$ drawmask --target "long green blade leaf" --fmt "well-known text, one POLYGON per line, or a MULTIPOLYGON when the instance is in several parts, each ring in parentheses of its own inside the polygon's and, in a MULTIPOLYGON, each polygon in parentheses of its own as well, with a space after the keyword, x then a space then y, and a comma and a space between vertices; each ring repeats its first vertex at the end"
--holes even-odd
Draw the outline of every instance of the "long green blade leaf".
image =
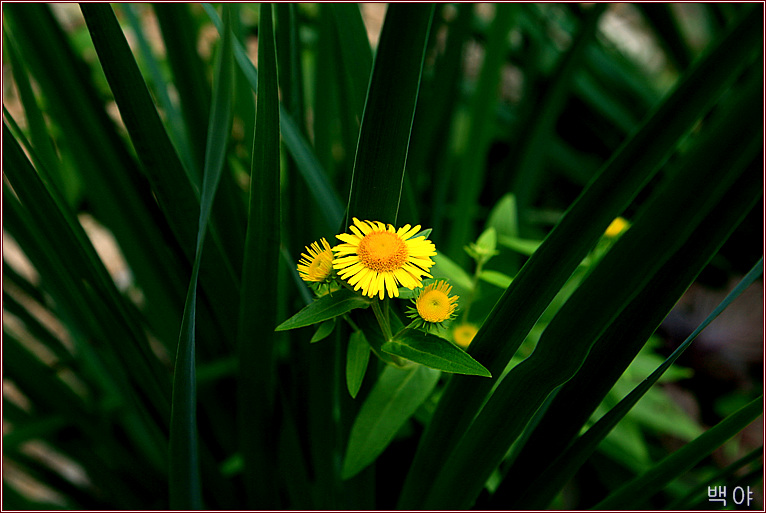
POLYGON ((361 118, 365 103, 365 99, 368 89, 373 62, 373 58, 365 26, 359 9, 359 5, 350 3, 333 3, 328 5, 334 19, 337 32, 338 44, 343 65, 343 69, 347 74, 350 83, 351 103, 355 112, 361 118))
POLYGON ((469 256, 461 249, 472 236, 472 226, 477 215, 475 211, 481 189, 484 183, 487 155, 495 130, 496 107, 498 102, 498 86, 508 50, 508 35, 514 20, 518 5, 507 3, 496 4, 495 16, 489 29, 481 71, 472 100, 470 122, 467 138, 460 161, 461 171, 454 180, 456 208, 461 215, 457 216, 450 231, 450 246, 447 254, 464 266, 469 256))
POLYGON ((433 14, 433 6, 426 4, 389 4, 377 51, 369 86, 356 154, 346 222, 353 217, 365 220, 374 220, 392 224, 396 222, 406 159, 428 35, 433 14))
MULTIPOLYGON (((713 51, 697 65, 638 131, 605 166, 598 177, 589 185, 546 239, 538 251, 530 258, 496 305, 471 345, 471 355, 483 363, 494 376, 500 376, 504 368, 542 312, 611 221, 625 208, 641 187, 653 175, 677 142, 720 95, 749 60, 762 35, 761 19, 756 16, 744 16, 713 51)), ((495 381, 453 376, 421 441, 399 505, 403 507, 417 507, 422 499, 422 490, 428 487, 449 452, 463 434, 482 404, 495 381)))
POLYGON ((260 7, 259 41, 258 58, 260 73, 257 98, 253 155, 251 172, 248 223, 240 300, 238 337, 239 367, 238 399, 240 448, 243 454, 246 484, 251 507, 274 507, 278 505, 276 482, 273 470, 276 460, 276 430, 267 428, 274 413, 274 364, 273 359, 277 305, 274 296, 279 287, 277 279, 280 247, 280 183, 279 90, 271 4, 263 3, 260 7))
MULTIPOLYGON (((591 347, 607 327, 689 237, 691 233, 742 173, 745 166, 735 165, 730 168, 716 160, 695 161, 699 166, 685 166, 678 170, 652 198, 644 208, 634 224, 606 255, 561 309, 545 331, 532 355, 514 368, 498 387, 441 471, 426 503, 430 508, 448 504, 469 506, 478 494, 492 470, 535 412, 551 392, 571 378, 581 366, 591 347), (485 463, 482 469, 476 467, 469 477, 461 469, 478 454, 485 463), (653 259, 642 253, 641 248, 653 247, 655 251, 653 259), (507 416, 507 410, 513 404, 514 416, 507 416)), ((748 164, 759 141, 740 135, 731 134, 735 147, 726 147, 736 155, 742 153, 748 164)), ((750 115, 743 122, 741 130, 757 132, 757 116, 750 115)), ((716 155, 725 163, 729 154, 723 152, 716 155)))
POLYGON ((683 474, 725 442, 735 435, 763 413, 763 396, 761 395, 736 412, 730 415, 693 441, 663 459, 654 466, 624 486, 596 505, 593 509, 600 510, 612 510, 633 508, 639 505, 666 486, 670 481, 683 474))
POLYGON ((224 28, 222 42, 216 69, 213 101, 209 125, 197 236, 196 255, 186 300, 174 370, 170 441, 170 506, 174 509, 202 509, 202 503, 197 435, 196 402, 195 326, 196 322, 197 286, 205 236, 215 194, 222 171, 231 121, 230 100, 232 94, 233 68, 229 19, 229 5, 224 7, 224 28))
POLYGON ((525 507, 540 508, 546 504, 589 456, 606 436, 659 379, 691 344, 700 333, 733 301, 750 285, 763 274, 763 257, 715 309, 663 363, 584 434, 551 463, 550 467, 553 471, 544 475, 538 482, 536 491, 533 504, 526 504, 525 507))
MULTIPOLYGON (((295 122, 280 104, 280 124, 283 141, 290 152, 318 206, 318 210, 324 217, 329 229, 336 230, 342 220, 343 212, 343 207, 311 147, 301 133, 295 122)), ((233 43, 234 56, 236 60, 254 91, 257 91, 258 74, 245 49, 241 42, 235 39, 233 43)), ((220 33, 223 29, 220 18, 212 7, 208 3, 203 6, 220 33)))
MULTIPOLYGON (((560 389, 545 416, 507 475, 507 484, 496 491, 492 501, 517 505, 523 499, 514 491, 516 486, 530 490, 532 480, 541 479, 551 487, 556 477, 544 477, 539 475, 562 451, 577 434, 678 299, 720 247, 760 195, 760 179, 754 172, 747 172, 708 216, 681 249, 655 277, 656 284, 643 290, 608 328, 590 351, 587 360, 577 374, 560 389)), ((685 155, 675 164, 695 170, 710 165, 746 168, 757 155, 759 143, 749 130, 756 130, 758 121, 748 115, 751 103, 760 94, 761 80, 759 74, 750 74, 748 87, 738 91, 734 105, 723 109, 711 119, 703 135, 685 155), (740 146, 739 141, 751 140, 748 147, 740 146), (741 126, 750 119, 751 129, 741 126)), ((557 469, 549 469, 545 474, 556 473, 557 469)), ((550 496, 544 493, 537 497, 550 496)))

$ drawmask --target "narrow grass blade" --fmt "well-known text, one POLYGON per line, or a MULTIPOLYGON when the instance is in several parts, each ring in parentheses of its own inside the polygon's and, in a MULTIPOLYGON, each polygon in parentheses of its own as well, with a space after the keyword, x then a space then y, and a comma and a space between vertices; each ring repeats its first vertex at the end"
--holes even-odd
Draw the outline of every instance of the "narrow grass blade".
MULTIPOLYGON (((583 435, 579 438, 555 461, 550 466, 555 469, 555 475, 546 475, 543 479, 542 488, 536 488, 537 498, 550 500, 558 487, 562 486, 574 473, 581 463, 585 461, 605 437, 670 367, 704 329, 717 317, 748 287, 757 279, 763 275, 763 257, 753 268, 713 311, 662 364, 605 415, 583 435)), ((533 509, 544 505, 539 503, 531 505, 533 509)))
POLYGON ((21 148, 3 124, 4 174, 15 191, 7 200, 10 220, 18 214, 20 223, 8 222, 8 230, 24 248, 40 274, 45 276, 46 291, 56 298, 57 306, 71 316, 73 321, 83 332, 108 342, 107 347, 133 367, 135 384, 147 392, 160 412, 167 414, 168 398, 166 383, 160 378, 163 372, 148 346, 145 333, 138 328, 134 312, 117 290, 81 226, 55 189, 47 188, 24 154, 21 148), (119 325, 118 336, 109 335, 119 325))
MULTIPOLYGON (((425 503, 426 507, 440 507, 449 504, 467 507, 473 502, 493 469, 501 460, 505 452, 549 394, 572 377, 579 369, 596 340, 689 237, 693 230, 712 209, 742 173, 745 165, 728 167, 715 160, 695 161, 699 166, 684 166, 670 177, 645 206, 633 225, 615 244, 560 310, 548 326, 532 355, 515 367, 500 384, 443 467, 425 503), (467 476, 463 470, 468 461, 477 458, 485 464, 467 476), (648 247, 654 248, 651 256, 641 251, 648 247), (508 416, 506 412, 513 404, 514 416, 508 416)), ((734 147, 723 145, 727 151, 747 155, 761 140, 741 136, 734 147)), ((757 116, 750 116, 743 121, 742 130, 757 133, 757 116)), ((729 153, 720 152, 715 155, 725 163, 729 153)))
POLYGON ((180 317, 178 306, 184 290, 182 274, 184 263, 177 247, 166 243, 167 223, 162 217, 138 167, 106 113, 103 102, 93 83, 89 68, 73 50, 68 39, 45 4, 8 5, 4 10, 4 20, 28 69, 32 74, 46 102, 46 112, 55 126, 73 164, 71 168, 89 185, 83 191, 95 217, 112 231, 145 295, 148 309, 180 317))
POLYGON ((509 44, 508 35, 514 20, 518 5, 500 3, 495 5, 495 16, 488 31, 482 67, 471 102, 470 125, 463 153, 459 158, 461 170, 454 181, 456 209, 460 214, 453 223, 449 238, 450 243, 446 253, 459 264, 464 266, 469 258, 462 249, 465 244, 474 237, 473 228, 477 215, 476 208, 485 176, 487 154, 495 129, 496 106, 498 101, 498 87, 509 44))
POLYGON ((260 71, 258 86, 247 230, 239 311, 238 347, 239 361, 238 384, 239 444, 243 455, 246 485, 250 507, 276 507, 278 503, 276 481, 273 470, 276 460, 276 430, 266 428, 274 414, 274 355, 277 303, 274 296, 279 287, 278 272, 280 245, 280 169, 279 98, 276 55, 271 4, 265 3, 260 6, 258 55, 260 71))
POLYGON ((7 46, 9 59, 12 69, 14 81, 18 89, 20 99, 24 107, 24 111, 29 129, 29 135, 36 154, 41 161, 37 168, 46 173, 46 178, 56 185, 57 189, 62 192, 66 192, 62 175, 51 172, 59 167, 56 164, 58 159, 39 106, 34 96, 26 69, 11 38, 7 38, 7 46))
POLYGON ((350 103, 360 121, 364 107, 373 63, 372 52, 364 23, 361 16, 359 5, 350 3, 333 3, 327 5, 334 19, 343 70, 347 76, 350 83, 350 103))
POLYGON ((418 407, 430 394, 439 379, 440 372, 419 365, 415 365, 407 369, 401 369, 388 365, 383 371, 370 394, 366 399, 352 428, 344 461, 341 475, 343 479, 351 478, 373 462, 388 445, 396 433, 418 407))
POLYGON ((173 407, 171 413, 170 438, 170 506, 174 509, 202 509, 202 502, 197 435, 196 408, 197 393, 196 388, 195 335, 197 297, 197 284, 205 236, 215 194, 222 171, 231 121, 230 100, 232 94, 233 68, 230 31, 228 27, 229 6, 224 6, 224 30, 215 74, 214 93, 208 132, 198 228, 195 259, 185 304, 173 378, 173 407))
POLYGON ((131 51, 110 5, 83 3, 81 8, 99 58, 136 151, 150 180, 158 200, 173 228, 181 246, 187 254, 191 255, 195 244, 195 227, 199 214, 199 205, 196 193, 188 179, 180 160, 163 126, 131 51))
MULTIPOLYGON (((34 192, 35 171, 18 164, 25 158, 14 141, 7 139, 7 128, 4 132, 4 171, 12 178, 16 172, 30 181, 16 180, 18 194, 25 199, 31 192, 37 199, 34 209, 26 210, 4 182, 4 227, 22 247, 45 284, 45 290, 55 301, 56 309, 53 313, 69 320, 85 374, 82 378, 86 385, 99 389, 105 399, 117 399, 122 406, 119 417, 136 461, 142 461, 148 476, 164 466, 166 445, 156 420, 169 414, 167 388, 163 371, 149 355, 147 342, 135 328, 134 321, 120 303, 119 296, 103 290, 100 280, 89 271, 87 252, 83 255, 82 250, 85 246, 73 244, 74 240, 62 219, 64 212, 54 209, 43 191, 34 192), (145 394, 149 401, 139 402, 136 397, 145 394), (125 371, 126 364, 132 370, 129 376, 125 371), (89 344, 80 339, 87 335, 89 344)), ((110 441, 88 421, 88 412, 93 411, 94 405, 88 401, 75 424, 96 442, 109 445, 110 441)), ((23 393, 32 395, 39 384, 34 381, 26 383, 23 393)), ((40 376, 42 371, 34 370, 30 376, 40 376)), ((67 407, 67 401, 57 402, 57 406, 67 407)), ((84 403, 83 398, 78 396, 77 402, 84 403)), ((45 400, 41 399, 35 403, 45 404, 45 400)))
POLYGON ((159 62, 154 56, 147 38, 143 29, 135 6, 131 4, 119 4, 119 7, 123 12, 135 35, 139 54, 149 77, 149 82, 160 106, 164 112, 167 119, 165 126, 178 156, 182 163, 188 179, 195 189, 199 189, 199 167, 194 160, 185 124, 180 111, 171 100, 166 83, 161 71, 159 62))
POLYGON ((305 134, 304 106, 303 93, 302 52, 302 45, 299 35, 301 28, 296 10, 296 4, 282 3, 274 3, 276 52, 278 64, 280 71, 280 90, 288 112, 296 122, 301 132, 305 134))
MULTIPOLYGON (((738 473, 746 466, 754 461, 758 461, 764 455, 764 446, 761 445, 744 456, 717 472, 710 478, 706 481, 695 487, 684 496, 668 504, 668 510, 679 509, 703 509, 693 507, 700 501, 700 497, 707 498, 706 491, 707 487, 712 486, 718 483, 730 481, 733 476, 738 473)), ((762 464, 760 469, 756 469, 762 478, 762 464)))
MULTIPOLYGON (((631 139, 624 144, 569 209, 535 254, 530 258, 496 305, 472 343, 470 353, 495 376, 499 376, 529 331, 551 300, 613 219, 622 212, 641 187, 655 172, 676 144, 728 86, 736 75, 749 61, 762 36, 761 20, 756 16, 744 16, 723 39, 685 78, 631 139)), ((484 401, 495 381, 454 376, 450 381, 437 409, 422 439, 402 495, 399 506, 409 508, 418 507, 422 498, 422 490, 430 487, 435 470, 440 468, 449 451, 463 434, 484 401)))
POLYGON ((597 510, 612 510, 633 508, 640 505, 653 495, 664 488, 669 482, 683 474, 744 428, 763 413, 763 396, 761 395, 736 412, 730 415, 693 441, 663 459, 654 466, 607 497, 593 508, 597 510))
POLYGON ((582 17, 580 30, 570 48, 561 60, 545 89, 544 93, 534 108, 518 143, 518 154, 513 165, 515 180, 513 189, 521 215, 522 235, 526 232, 524 225, 528 224, 525 213, 537 198, 541 182, 545 176, 543 165, 548 154, 552 137, 555 133, 555 125, 564 107, 572 86, 576 72, 581 69, 587 50, 595 39, 599 21, 608 4, 594 4, 582 17))
POLYGON ((167 54, 167 60, 174 78, 174 84, 177 89, 181 110, 193 155, 192 182, 198 189, 201 185, 202 169, 204 165, 204 152, 207 135, 211 90, 205 75, 202 60, 197 52, 197 34, 194 21, 189 11, 189 5, 181 3, 158 3, 153 5, 167 54))
MULTIPOLYGON (((761 194, 759 177, 749 170, 733 187, 656 277, 657 286, 651 286, 640 292, 635 299, 606 330, 590 351, 588 358, 577 374, 560 389, 540 425, 522 451, 506 477, 507 482, 498 489, 493 499, 498 504, 520 505, 524 498, 515 492, 517 485, 524 489, 537 489, 529 483, 537 479, 546 482, 536 487, 553 487, 558 469, 551 468, 540 474, 563 450, 577 434, 674 304, 724 242, 761 194)), ((750 130, 757 130, 757 121, 747 114, 760 88, 760 76, 751 74, 749 93, 741 89, 736 96, 738 108, 724 110, 722 119, 714 115, 705 133, 684 156, 676 162, 676 166, 694 170, 710 165, 746 168, 757 156, 759 141, 751 136, 750 130), (712 150, 719 142, 724 151, 712 150), (748 120, 751 128, 739 127, 748 120), (737 142, 749 140, 744 147, 737 142)), ((538 498, 552 495, 541 493, 538 498)))
POLYGON ((395 224, 397 217, 406 159, 422 70, 424 56, 433 13, 433 6, 425 4, 391 4, 388 8, 376 55, 365 106, 355 160, 346 221, 353 216, 363 220, 374 220, 395 224))
MULTIPOLYGON (((302 134, 294 120, 288 114, 282 105, 280 105, 280 125, 282 138, 297 165, 317 204, 317 209, 325 218, 328 229, 333 231, 337 229, 341 222, 343 214, 343 207, 311 147, 302 134)), ((247 78, 253 90, 257 91, 258 74, 245 49, 241 42, 233 40, 234 57, 237 63, 247 78)), ((203 4, 203 7, 221 34, 222 24, 220 18, 212 7, 208 4, 203 4)))

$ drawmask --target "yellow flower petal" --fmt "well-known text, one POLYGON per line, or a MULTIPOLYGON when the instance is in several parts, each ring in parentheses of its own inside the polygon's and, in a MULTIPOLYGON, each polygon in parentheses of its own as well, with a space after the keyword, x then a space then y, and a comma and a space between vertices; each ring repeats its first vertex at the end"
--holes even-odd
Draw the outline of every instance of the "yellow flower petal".
POLYGON ((332 265, 342 279, 355 286, 355 290, 360 287, 365 295, 372 297, 376 295, 382 298, 386 294, 390 297, 398 297, 398 289, 400 285, 412 289, 422 285, 421 276, 430 276, 427 271, 435 264, 429 257, 437 254, 433 243, 424 237, 410 238, 420 230, 420 225, 413 227, 406 225, 398 230, 379 221, 362 221, 353 217, 353 225, 349 227, 352 234, 341 234, 336 237, 344 243, 332 248, 335 255, 332 265))

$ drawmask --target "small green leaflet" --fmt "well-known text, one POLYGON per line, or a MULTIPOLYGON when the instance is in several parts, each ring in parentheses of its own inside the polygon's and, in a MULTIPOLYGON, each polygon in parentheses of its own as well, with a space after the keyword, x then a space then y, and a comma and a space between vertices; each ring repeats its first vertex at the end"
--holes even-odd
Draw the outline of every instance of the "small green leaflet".
POLYGON ((335 324, 335 319, 330 319, 323 322, 312 337, 310 341, 312 343, 314 343, 324 339, 331 334, 334 328, 335 324))
POLYGON ((361 308, 367 308, 370 304, 370 300, 350 290, 341 290, 317 299, 290 318, 278 326, 275 331, 283 331, 307 326, 325 321, 344 314, 354 309, 361 308))
POLYGON ((444 339, 433 335, 420 332, 410 332, 400 336, 395 340, 383 344, 381 348, 383 351, 432 368, 453 373, 491 377, 491 373, 486 368, 457 346, 444 339))
POLYGON ((348 390, 352 398, 355 398, 360 388, 367 369, 370 353, 370 346, 366 340, 363 331, 355 331, 350 337, 347 352, 346 379, 348 390))

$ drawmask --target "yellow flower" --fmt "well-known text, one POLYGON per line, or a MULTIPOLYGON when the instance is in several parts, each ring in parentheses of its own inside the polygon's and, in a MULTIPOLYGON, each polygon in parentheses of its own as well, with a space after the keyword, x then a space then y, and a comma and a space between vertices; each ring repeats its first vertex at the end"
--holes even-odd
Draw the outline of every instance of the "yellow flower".
POLYGON ((420 291, 414 300, 415 308, 409 307, 408 312, 410 317, 420 321, 420 325, 425 325, 427 328, 444 322, 454 317, 454 313, 457 306, 458 296, 449 296, 452 287, 444 281, 438 281, 428 285, 420 291))
POLYGON ((605 232, 605 236, 610 238, 615 237, 624 231, 630 226, 627 220, 621 217, 616 217, 607 228, 605 232))
POLYGON ((468 347, 479 330, 474 324, 468 323, 463 323, 454 327, 452 331, 453 338, 456 344, 460 346, 464 349, 468 347))
POLYGON ((304 281, 311 282, 324 282, 332 275, 332 261, 333 257, 331 248, 325 238, 319 239, 324 249, 322 249, 318 242, 311 243, 311 247, 305 247, 308 254, 302 253, 297 268, 300 276, 304 281))
POLYGON ((385 225, 381 222, 361 221, 353 217, 354 225, 350 226, 351 234, 345 233, 335 236, 344 243, 331 249, 336 253, 332 264, 341 278, 345 280, 357 290, 361 288, 363 294, 373 298, 377 293, 382 300, 386 291, 389 297, 399 297, 398 289, 400 285, 410 289, 422 287, 422 276, 431 277, 428 271, 434 264, 430 256, 436 255, 434 244, 423 236, 411 238, 421 230, 419 225, 412 228, 408 224, 397 230, 390 224, 385 225))

